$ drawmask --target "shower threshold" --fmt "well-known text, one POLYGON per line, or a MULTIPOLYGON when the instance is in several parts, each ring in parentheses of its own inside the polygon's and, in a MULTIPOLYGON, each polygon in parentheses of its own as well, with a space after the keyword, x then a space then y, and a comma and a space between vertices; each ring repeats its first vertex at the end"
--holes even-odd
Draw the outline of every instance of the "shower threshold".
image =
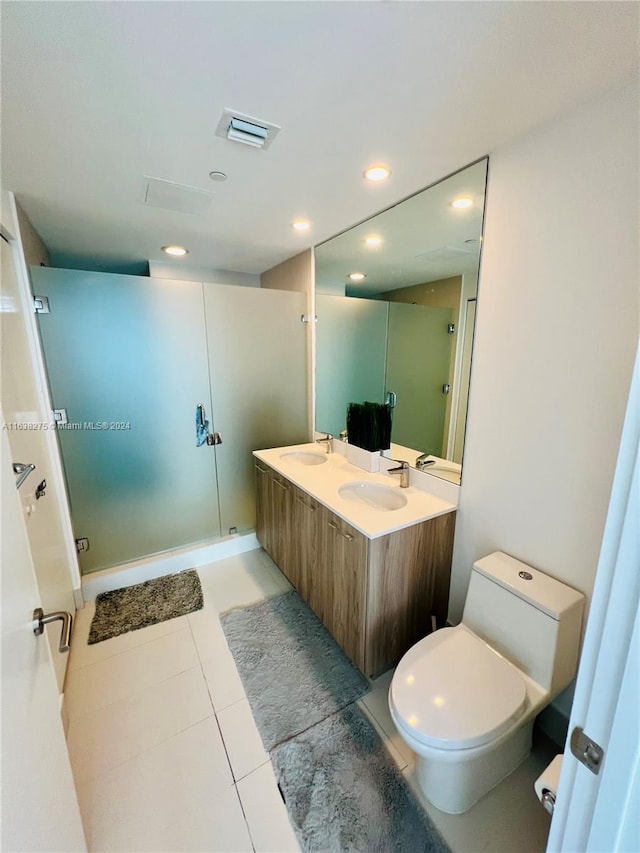
POLYGON ((163 552, 91 573, 83 576, 81 582, 82 597, 85 602, 93 599, 100 593, 139 583, 179 571, 204 565, 261 547, 253 530, 242 534, 234 534, 198 543, 178 549, 163 552))

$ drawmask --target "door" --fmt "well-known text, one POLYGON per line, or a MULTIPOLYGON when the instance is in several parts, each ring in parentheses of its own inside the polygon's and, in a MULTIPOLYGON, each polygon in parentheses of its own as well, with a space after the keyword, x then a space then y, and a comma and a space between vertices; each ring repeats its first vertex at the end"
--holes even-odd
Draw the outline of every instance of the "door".
POLYGON ((303 443, 308 440, 310 428, 307 415, 306 325, 300 321, 306 307, 306 294, 298 292, 204 283, 204 297, 211 390, 217 429, 221 434, 223 443, 216 452, 222 534, 251 531, 255 528, 256 520, 253 450, 303 443))
POLYGON ((353 662, 364 672, 364 650, 365 598, 367 567, 367 538, 325 507, 320 507, 320 551, 318 563, 318 584, 312 588, 313 596, 310 604, 337 642, 353 662))
POLYGON ((640 849, 640 822, 638 818, 638 799, 640 792, 640 739, 638 728, 640 713, 640 574, 640 530, 638 524, 640 513, 640 348, 637 356, 600 555, 568 732, 578 726, 605 751, 598 774, 593 773, 570 752, 568 742, 565 748, 562 768, 547 850, 554 851, 574 850, 589 853, 623 851, 634 853, 640 849))
POLYGON ((446 458, 450 458, 457 463, 461 464, 463 454, 469 393, 472 349, 475 326, 476 306, 477 302, 475 298, 467 300, 461 368, 459 383, 460 392, 457 401, 457 410, 455 420, 454 440, 452 453, 446 452, 446 458))
MULTIPOLYGON (((1 270, 0 338, 2 342, 1 379, 1 404, 5 419, 3 426, 8 438, 11 456, 6 461, 35 466, 18 492, 22 504, 31 554, 41 595, 40 605, 46 612, 75 610, 72 586, 72 571, 77 575, 77 564, 70 565, 69 554, 74 555, 68 544, 68 525, 63 519, 65 496, 54 473, 52 456, 55 451, 55 436, 48 434, 50 415, 38 389, 28 335, 31 318, 26 315, 24 295, 19 288, 19 257, 17 244, 10 244, 3 236, 0 240, 1 270)), ((57 642, 49 631, 47 636, 54 665, 59 691, 62 692, 68 655, 59 651, 57 642)))
POLYGON ((59 426, 58 432, 67 480, 75 538, 88 540, 88 549, 79 553, 83 574, 220 536, 215 447, 196 443, 196 406, 203 403, 213 432, 201 283, 163 280, 133 276, 33 267, 31 272, 35 294, 48 297, 50 313, 38 316, 54 408, 65 410, 68 423, 59 426))
POLYGON ((307 602, 312 597, 311 593, 317 572, 318 560, 319 535, 318 526, 319 504, 299 488, 295 488, 293 512, 293 558, 294 564, 297 568, 297 579, 296 586, 302 598, 307 602))
POLYGON ((256 460, 254 464, 256 475, 256 537, 266 552, 271 556, 273 555, 273 486, 271 469, 262 463, 256 460))
POLYGON ((445 425, 448 395, 442 388, 449 383, 451 352, 451 337, 448 333, 448 326, 452 321, 453 313, 450 309, 391 302, 389 306, 389 327, 386 372, 386 390, 396 394, 397 400, 393 415, 393 441, 403 446, 438 456, 443 456, 446 442, 445 425))
MULTIPOLYGON (((35 637, 31 624, 32 613, 42 602, 33 570, 22 510, 11 467, 11 455, 6 431, 1 429, 1 542, 2 733, 1 848, 5 851, 85 851, 86 847, 59 709, 59 698, 49 650, 44 636, 35 637)), ((46 632, 57 632, 57 623, 46 628, 46 632)))
POLYGON ((275 472, 271 474, 271 486, 273 530, 272 554, 273 560, 290 582, 297 588, 298 584, 298 568, 295 564, 293 539, 296 534, 293 528, 294 514, 294 500, 295 486, 286 478, 275 472))

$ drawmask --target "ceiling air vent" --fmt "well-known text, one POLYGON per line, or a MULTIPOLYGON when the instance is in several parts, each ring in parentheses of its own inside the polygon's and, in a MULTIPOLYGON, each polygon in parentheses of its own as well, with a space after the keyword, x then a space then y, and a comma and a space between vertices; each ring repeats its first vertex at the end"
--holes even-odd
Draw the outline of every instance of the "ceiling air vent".
POLYGON ((141 202, 149 206, 198 215, 204 214, 209 208, 214 196, 213 192, 145 175, 141 202))
POLYGON ((267 149, 281 128, 274 124, 252 117, 231 109, 225 109, 215 131, 217 136, 258 148, 267 149))

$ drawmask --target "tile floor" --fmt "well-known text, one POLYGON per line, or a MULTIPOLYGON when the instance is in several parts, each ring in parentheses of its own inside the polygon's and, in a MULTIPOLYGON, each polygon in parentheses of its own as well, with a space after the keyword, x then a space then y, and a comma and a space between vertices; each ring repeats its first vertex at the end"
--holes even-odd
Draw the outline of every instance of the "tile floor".
MULTIPOLYGON (((217 615, 292 588, 263 550, 256 550, 199 568, 205 599, 204 610, 88 647, 86 640, 94 608, 91 602, 77 615, 65 693, 69 749, 89 851, 159 851, 177 853, 189 851, 279 853, 299 850, 239 677, 217 615)), ((548 817, 533 795, 533 782, 555 753, 543 742, 511 777, 463 816, 447 816, 425 803, 425 807, 455 853, 544 851, 549 824, 548 817)), ((385 698, 390 678, 389 673, 373 683, 371 692, 359 703, 376 726, 396 763, 413 786, 414 756, 395 732, 385 698)))

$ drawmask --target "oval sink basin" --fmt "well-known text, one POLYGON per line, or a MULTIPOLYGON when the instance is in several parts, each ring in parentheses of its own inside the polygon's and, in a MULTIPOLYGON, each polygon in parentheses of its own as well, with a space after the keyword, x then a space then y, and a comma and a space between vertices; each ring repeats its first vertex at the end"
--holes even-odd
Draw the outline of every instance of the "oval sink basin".
POLYGON ((399 491, 399 487, 389 487, 375 483, 357 481, 341 486, 338 491, 339 495, 345 499, 357 503, 364 504, 381 511, 392 511, 404 507, 407 503, 407 497, 399 491))
POLYGON ((310 451, 292 451, 281 455, 281 459, 286 459, 290 461, 294 461, 307 466, 319 465, 327 462, 327 454, 317 453, 310 451))

